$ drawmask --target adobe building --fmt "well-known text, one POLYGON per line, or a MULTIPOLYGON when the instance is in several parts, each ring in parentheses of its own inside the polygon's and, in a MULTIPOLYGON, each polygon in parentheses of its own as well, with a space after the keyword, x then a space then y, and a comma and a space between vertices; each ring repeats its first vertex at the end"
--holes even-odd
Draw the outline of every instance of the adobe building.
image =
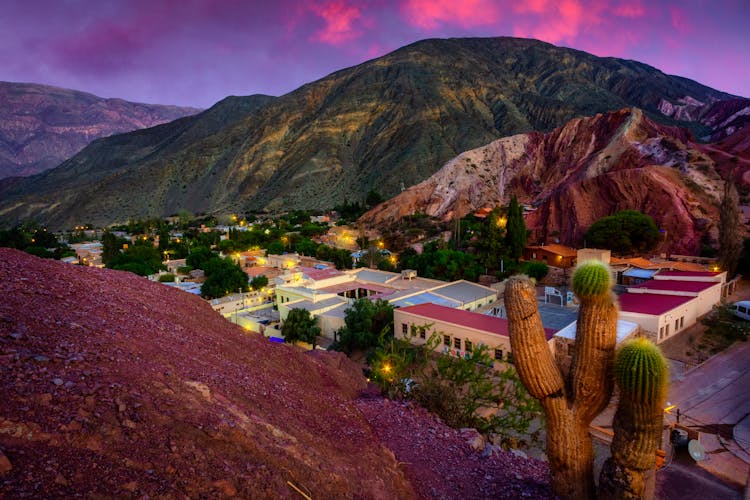
POLYGON ((523 251, 523 259, 541 261, 553 267, 568 268, 576 266, 577 250, 573 248, 558 244, 549 244, 551 245, 531 246, 525 247, 523 251))

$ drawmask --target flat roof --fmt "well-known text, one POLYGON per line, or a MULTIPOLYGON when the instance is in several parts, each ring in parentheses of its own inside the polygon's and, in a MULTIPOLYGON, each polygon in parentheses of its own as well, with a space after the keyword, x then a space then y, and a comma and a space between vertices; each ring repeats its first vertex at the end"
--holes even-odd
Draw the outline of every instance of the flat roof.
POLYGON ((460 307, 461 303, 446 297, 442 297, 429 292, 422 292, 416 294, 394 300, 393 299, 389 300, 394 307, 400 308, 427 303, 431 303, 452 308, 460 307))
MULTIPOLYGON (((508 325, 508 321, 505 319, 478 313, 452 308, 430 303, 416 305, 402 308, 399 310, 431 320, 435 320, 507 337, 509 336, 508 325)), ((555 331, 550 329, 545 328, 545 334, 548 341, 554 335, 555 331)))
POLYGON ((348 281, 346 282, 332 285, 318 289, 319 292, 333 293, 338 294, 351 290, 364 289, 375 292, 379 294, 386 294, 395 291, 395 289, 391 287, 380 285, 376 283, 357 281, 348 281))
POLYGON ((652 315, 661 315, 694 299, 694 297, 644 293, 626 293, 621 294, 618 298, 619 304, 621 311, 626 312, 638 313, 652 315))
POLYGON ((317 302, 313 302, 309 300, 303 300, 289 304, 289 309, 304 309, 310 311, 310 312, 319 310, 328 307, 339 304, 344 304, 348 302, 344 297, 334 296, 317 302))
MULTIPOLYGON (((619 343, 630 335, 639 328, 638 324, 633 322, 622 320, 617 320, 616 342, 619 343)), ((572 340, 575 340, 577 321, 574 321, 559 331, 554 335, 556 336, 572 340)))
POLYGON ((627 287, 631 289, 633 288, 638 289, 667 291, 684 292, 700 292, 720 284, 716 282, 684 281, 678 280, 650 280, 638 285, 627 287))
POLYGON ((348 274, 355 275, 357 279, 364 281, 379 283, 383 284, 392 279, 401 276, 397 273, 387 272, 383 271, 370 269, 366 268, 360 268, 348 274))
POLYGON ((649 279, 653 277, 659 270, 653 270, 637 268, 631 268, 623 272, 623 276, 638 278, 642 278, 649 279))
POLYGON ((550 244, 546 245, 529 246, 525 248, 527 249, 540 250, 545 250, 551 253, 557 254, 566 257, 577 257, 577 250, 573 248, 564 245, 556 244, 550 244))
POLYGON ((318 269, 311 267, 298 266, 297 269, 298 271, 303 273, 306 278, 316 281, 338 276, 344 275, 344 273, 334 268, 334 269, 329 268, 327 269, 318 269))
POLYGON ((470 302, 489 296, 497 296, 497 293, 494 289, 463 280, 455 282, 429 290, 432 292, 459 301, 463 303, 470 302))
POLYGON ((686 277, 715 277, 721 274, 721 272, 699 271, 663 271, 658 274, 661 276, 686 277))

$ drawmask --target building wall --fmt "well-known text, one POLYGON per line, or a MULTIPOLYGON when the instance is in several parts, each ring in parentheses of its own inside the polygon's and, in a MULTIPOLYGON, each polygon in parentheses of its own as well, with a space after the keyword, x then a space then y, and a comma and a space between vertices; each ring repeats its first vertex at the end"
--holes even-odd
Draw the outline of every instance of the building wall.
MULTIPOLYGON (((447 354, 455 356, 467 356, 467 339, 471 344, 472 350, 482 344, 488 346, 490 358, 513 361, 509 337, 489 332, 481 331, 455 324, 429 319, 406 312, 402 309, 395 309, 394 314, 394 321, 395 337, 405 338, 418 345, 422 345, 429 339, 431 334, 439 334, 439 342, 435 350, 447 354), (430 323, 430 328, 426 330, 424 338, 411 336, 411 326, 420 327, 430 323)), ((550 349, 554 352, 553 338, 549 342, 550 349)))
POLYGON ((632 312, 620 311, 619 315, 619 319, 633 322, 638 324, 646 335, 657 344, 681 332, 687 328, 695 324, 697 318, 696 311, 697 306, 696 299, 694 299, 672 310, 660 315, 652 315, 632 312))

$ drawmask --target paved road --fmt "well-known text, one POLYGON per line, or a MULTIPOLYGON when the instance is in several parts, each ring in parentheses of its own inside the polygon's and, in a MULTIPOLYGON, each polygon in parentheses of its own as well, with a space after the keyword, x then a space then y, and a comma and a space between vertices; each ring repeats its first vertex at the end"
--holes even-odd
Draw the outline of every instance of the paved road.
POLYGON ((688 426, 703 433, 701 441, 706 448, 708 459, 701 466, 737 484, 744 485, 747 481, 750 464, 750 452, 745 441, 750 434, 750 354, 750 342, 736 344, 726 351, 712 358, 702 365, 687 373, 682 380, 675 381, 670 388, 668 399, 675 407, 669 420, 673 422, 676 418, 676 409, 680 410, 680 423, 688 426))

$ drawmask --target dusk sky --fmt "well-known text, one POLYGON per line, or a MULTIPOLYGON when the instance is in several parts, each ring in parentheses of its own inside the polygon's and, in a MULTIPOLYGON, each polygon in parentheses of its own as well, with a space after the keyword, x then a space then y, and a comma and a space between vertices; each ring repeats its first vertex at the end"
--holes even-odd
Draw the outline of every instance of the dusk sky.
POLYGON ((270 94, 281 95, 337 70, 360 63, 425 38, 513 36, 534 38, 600 55, 639 60, 667 73, 687 77, 719 90, 750 98, 750 0, 309 0, 122 0, 0 0, 0 81, 43 83, 141 102, 207 107, 228 95, 270 94))

